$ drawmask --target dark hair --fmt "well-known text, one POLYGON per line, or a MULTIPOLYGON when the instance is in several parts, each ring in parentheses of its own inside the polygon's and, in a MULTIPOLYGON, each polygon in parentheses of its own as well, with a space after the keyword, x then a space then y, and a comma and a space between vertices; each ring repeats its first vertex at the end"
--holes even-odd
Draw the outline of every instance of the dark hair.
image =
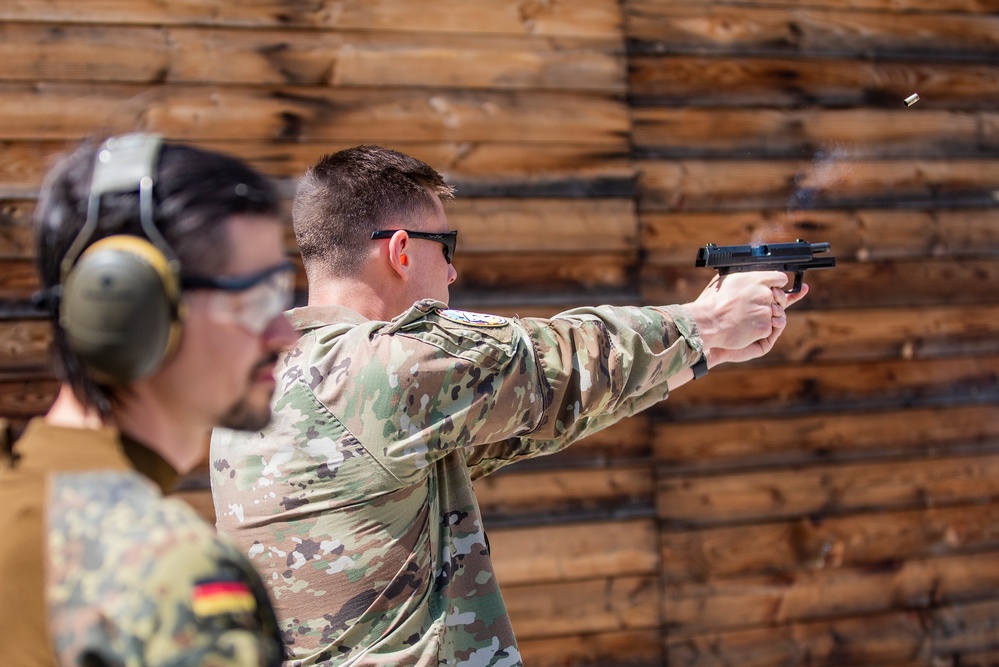
POLYGON ((433 195, 445 203, 453 198, 453 187, 447 184, 439 173, 422 161, 399 152, 378 146, 365 145, 346 149, 323 157, 303 175, 298 184, 292 214, 295 235, 309 279, 313 280, 324 273, 331 275, 350 275, 358 270, 373 231, 394 226, 403 227, 408 217, 434 209, 433 195))
MULTIPOLYGON (((155 225, 175 254, 184 272, 210 275, 222 272, 228 264, 230 246, 225 223, 230 216, 242 214, 280 216, 281 202, 276 187, 265 177, 237 158, 187 145, 163 143, 155 172, 153 194, 155 225)), ((43 290, 50 291, 61 282, 61 262, 86 220, 91 177, 101 141, 89 140, 54 166, 45 179, 35 214, 36 264, 43 290)), ((113 391, 88 377, 77 358, 70 352, 63 330, 55 323, 51 358, 56 378, 70 386, 82 403, 108 414, 113 391)), ((87 245, 108 236, 120 234, 144 236, 140 223, 138 191, 106 194, 102 197, 97 226, 87 245)))

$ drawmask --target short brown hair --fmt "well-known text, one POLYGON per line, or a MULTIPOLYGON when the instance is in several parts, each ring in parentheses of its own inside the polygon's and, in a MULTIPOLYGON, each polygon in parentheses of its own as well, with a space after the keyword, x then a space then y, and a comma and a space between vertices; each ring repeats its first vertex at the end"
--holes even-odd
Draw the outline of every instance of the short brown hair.
POLYGON ((320 275, 347 276, 358 270, 372 231, 385 228, 403 227, 406 219, 417 213, 422 213, 433 207, 433 194, 443 202, 453 199, 454 188, 447 184, 439 173, 422 161, 399 152, 378 146, 362 145, 324 156, 302 176, 298 184, 292 212, 294 231, 306 271, 311 280, 320 275))

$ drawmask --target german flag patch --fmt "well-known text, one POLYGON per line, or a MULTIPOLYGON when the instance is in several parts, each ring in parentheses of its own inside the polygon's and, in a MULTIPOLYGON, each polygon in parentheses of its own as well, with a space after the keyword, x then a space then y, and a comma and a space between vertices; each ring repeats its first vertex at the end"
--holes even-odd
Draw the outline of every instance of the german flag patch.
POLYGON ((200 580, 196 582, 192 595, 192 608, 195 615, 201 617, 234 614, 251 613, 256 610, 257 604, 253 594, 248 585, 240 581, 200 580))

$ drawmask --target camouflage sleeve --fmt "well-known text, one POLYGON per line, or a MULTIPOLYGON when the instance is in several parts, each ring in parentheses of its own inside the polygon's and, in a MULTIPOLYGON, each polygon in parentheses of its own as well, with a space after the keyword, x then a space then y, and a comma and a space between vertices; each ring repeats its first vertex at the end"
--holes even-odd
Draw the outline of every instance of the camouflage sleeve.
POLYGON ((474 480, 516 460, 555 452, 630 415, 636 414, 667 398, 669 394, 668 379, 698 359, 702 348, 694 322, 684 308, 673 306, 657 309, 617 308, 605 307, 570 310, 549 320, 525 319, 520 324, 534 331, 535 348, 540 351, 555 401, 548 411, 551 418, 544 428, 525 436, 469 450, 466 458, 474 480))
POLYGON ((316 356, 304 364, 322 378, 312 390, 323 405, 335 405, 338 419, 400 481, 417 478, 431 462, 459 448, 484 448, 471 456, 478 461, 500 462, 555 450, 668 396, 668 378, 697 360, 702 345, 691 317, 681 308, 600 307, 568 311, 550 319, 509 320, 436 309, 424 304, 375 332, 359 328, 348 335, 357 337, 336 349, 314 350, 316 356))
POLYGON ((283 659, 282 642, 274 611, 263 583, 244 557, 226 543, 212 544, 212 556, 199 565, 192 564, 190 556, 178 551, 160 560, 146 590, 155 590, 160 611, 155 630, 148 640, 145 653, 145 665, 195 665, 215 667, 280 667, 283 659))

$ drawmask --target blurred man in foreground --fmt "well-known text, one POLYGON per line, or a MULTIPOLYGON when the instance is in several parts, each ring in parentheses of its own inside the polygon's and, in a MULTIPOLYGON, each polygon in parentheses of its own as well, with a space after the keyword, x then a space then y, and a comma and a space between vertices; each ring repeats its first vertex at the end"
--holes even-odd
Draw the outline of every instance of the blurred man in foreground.
POLYGON ((0 665, 279 665, 284 655, 267 590, 247 560, 181 501, 162 497, 179 477, 203 460, 206 437, 213 426, 257 430, 268 423, 277 352, 297 339, 283 312, 291 300, 293 268, 284 257, 278 195, 264 177, 236 159, 145 135, 128 135, 85 145, 54 168, 46 179, 36 211, 37 261, 43 289, 38 300, 54 316, 53 357, 61 389, 47 416, 31 421, 9 457, 0 464, 0 665))

